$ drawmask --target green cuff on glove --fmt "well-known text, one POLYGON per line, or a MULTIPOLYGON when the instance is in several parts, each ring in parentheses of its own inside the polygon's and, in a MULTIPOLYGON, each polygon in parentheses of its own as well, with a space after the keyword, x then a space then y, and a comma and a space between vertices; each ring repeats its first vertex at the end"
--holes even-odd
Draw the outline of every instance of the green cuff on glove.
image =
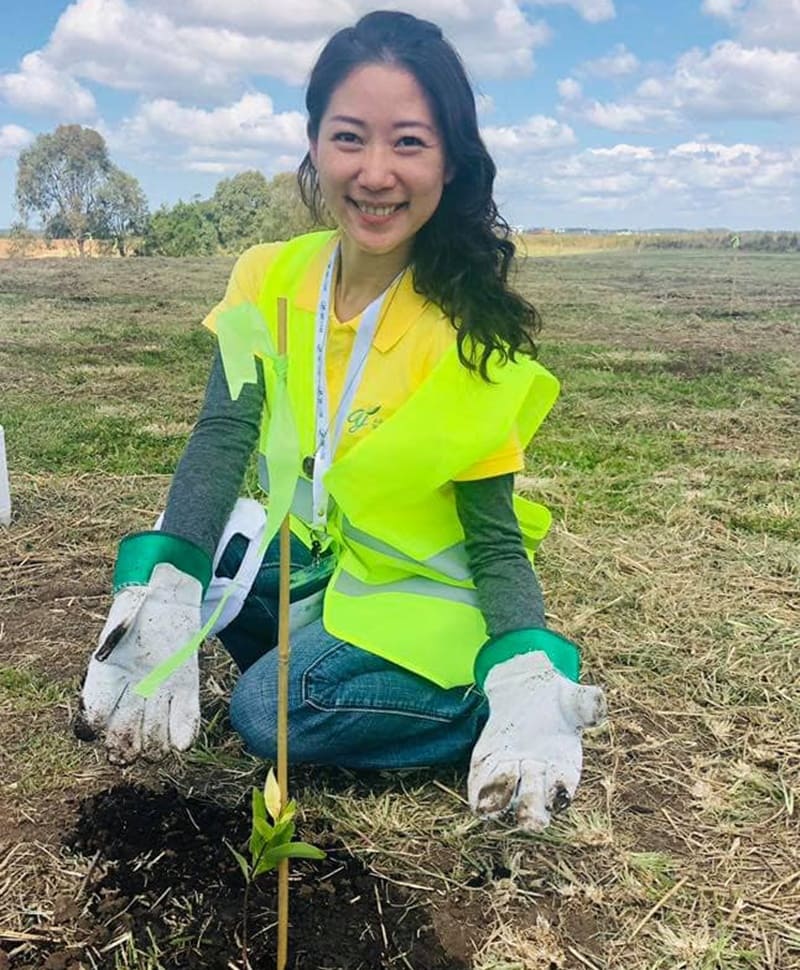
POLYGON ((576 683, 579 679, 580 661, 580 651, 576 645, 553 631, 542 628, 527 628, 509 632, 486 642, 477 655, 474 666, 474 675, 477 686, 482 689, 486 678, 492 667, 521 654, 539 651, 544 652, 557 671, 576 683))
POLYGON ((182 572, 194 577, 200 582, 205 594, 212 577, 212 563, 207 554, 193 543, 181 537, 159 531, 133 533, 120 541, 113 578, 113 594, 128 586, 147 585, 155 566, 161 563, 170 563, 182 572))

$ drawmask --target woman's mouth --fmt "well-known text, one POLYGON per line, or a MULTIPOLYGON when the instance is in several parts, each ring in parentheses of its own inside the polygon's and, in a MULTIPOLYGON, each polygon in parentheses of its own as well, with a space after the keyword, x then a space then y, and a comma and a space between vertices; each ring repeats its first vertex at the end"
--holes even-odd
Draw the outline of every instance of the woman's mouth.
POLYGON ((407 203, 388 203, 379 205, 362 202, 352 199, 347 200, 354 205, 363 216, 367 217, 370 221, 387 219, 400 210, 407 207, 407 203))

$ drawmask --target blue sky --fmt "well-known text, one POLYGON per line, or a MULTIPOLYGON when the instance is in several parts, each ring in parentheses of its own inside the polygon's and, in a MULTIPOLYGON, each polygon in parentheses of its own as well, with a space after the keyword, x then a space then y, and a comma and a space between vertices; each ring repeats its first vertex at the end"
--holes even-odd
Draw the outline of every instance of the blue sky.
MULTIPOLYGON (((498 165, 497 198, 504 216, 514 225, 644 228, 662 226, 800 229, 800 0, 407 0, 393 6, 437 21, 463 56, 478 93, 483 135, 498 165)), ((16 218, 13 201, 17 155, 37 135, 64 123, 81 123, 103 132, 115 163, 138 177, 152 206, 211 194, 218 179, 255 167, 269 175, 294 168, 304 150, 303 81, 326 36, 375 6, 357 0, 113 0, 26 0, 4 13, 0 42, 0 227, 16 218)))

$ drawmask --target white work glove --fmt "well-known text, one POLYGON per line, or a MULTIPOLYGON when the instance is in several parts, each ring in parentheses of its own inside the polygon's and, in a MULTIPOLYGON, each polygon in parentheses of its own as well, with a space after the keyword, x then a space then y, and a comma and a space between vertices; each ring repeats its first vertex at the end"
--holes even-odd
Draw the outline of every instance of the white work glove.
POLYGON ((116 594, 109 615, 89 664, 82 691, 80 707, 75 724, 75 732, 82 740, 92 740, 103 734, 110 761, 127 764, 140 756, 156 760, 171 749, 186 750, 196 738, 200 724, 198 662, 196 653, 180 667, 146 700, 132 690, 139 681, 201 630, 202 583, 168 563, 160 563, 154 567, 148 584, 124 588, 116 594))
POLYGON ((605 718, 606 709, 603 691, 598 687, 578 685, 560 674, 542 650, 517 655, 491 668, 483 686, 489 705, 489 717, 473 749, 468 780, 468 796, 472 811, 488 819, 509 813, 521 828, 531 832, 541 831, 550 823, 552 813, 566 809, 574 796, 580 777, 582 762, 581 731, 598 724, 605 718))

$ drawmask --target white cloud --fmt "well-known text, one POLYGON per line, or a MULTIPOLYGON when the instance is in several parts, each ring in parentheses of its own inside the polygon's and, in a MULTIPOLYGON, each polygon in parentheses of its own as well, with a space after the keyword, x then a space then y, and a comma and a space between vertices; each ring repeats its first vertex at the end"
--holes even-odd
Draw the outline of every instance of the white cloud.
POLYGON ((800 0, 753 0, 744 10, 737 22, 740 38, 744 43, 769 46, 779 49, 797 51, 800 47, 800 0))
POLYGON ((655 123, 669 123, 673 118, 671 111, 665 107, 627 102, 605 102, 593 101, 585 104, 580 112, 584 119, 597 127, 616 132, 651 130, 655 123))
POLYGON ((480 92, 476 97, 476 110, 478 115, 482 117, 492 114, 496 107, 494 99, 489 95, 480 92))
POLYGON ((33 140, 34 136, 32 132, 20 126, 13 124, 8 124, 0 127, 0 158, 5 157, 14 157, 33 140))
POLYGON ((355 21, 369 6, 344 0, 296 0, 290 3, 280 3, 268 0, 225 0, 224 4, 216 0, 182 0, 181 4, 170 0, 140 0, 139 6, 144 10, 168 16, 175 24, 214 26, 248 32, 256 31, 282 36, 307 35, 311 24, 320 34, 325 35, 342 26, 355 21))
POLYGON ((179 156, 172 152, 162 163, 176 167, 183 171, 223 176, 247 170, 260 170, 269 176, 282 172, 292 171, 296 169, 305 151, 305 145, 298 147, 293 154, 286 153, 272 145, 249 146, 245 145, 209 145, 197 144, 186 147, 179 156))
POLYGON ((800 53, 763 47, 747 48, 733 40, 716 43, 708 52, 695 48, 680 56, 671 70, 662 75, 645 79, 629 97, 609 102, 571 100, 566 105, 572 111, 596 126, 613 131, 650 130, 654 124, 675 126, 703 119, 782 119, 800 116, 800 53))
POLYGON ((748 0, 703 0, 702 9, 704 13, 724 19, 731 20, 745 4, 748 0))
POLYGON ((791 221, 793 213, 798 216, 797 195, 800 184, 800 149, 778 150, 747 143, 724 144, 719 142, 692 140, 668 148, 620 143, 609 148, 588 149, 570 154, 545 157, 533 161, 508 159, 499 175, 500 194, 513 198, 519 213, 513 221, 529 224, 559 224, 557 213, 569 213, 570 224, 629 226, 685 225, 692 228, 718 224, 759 226, 778 215, 791 221))
POLYGON ((624 143, 620 143, 610 148, 586 149, 588 155, 603 158, 626 160, 634 159, 638 161, 655 159, 655 151, 653 148, 644 146, 636 146, 624 143))
POLYGON ((704 13, 728 21, 734 29, 737 39, 746 45, 763 46, 786 50, 797 50, 800 46, 800 0, 704 0, 702 7, 704 13))
POLYGON ((594 23, 614 18, 616 14, 613 0, 534 0, 539 6, 560 5, 572 6, 586 21, 594 23))
POLYGON ((151 167, 173 169, 220 176, 248 169, 258 169, 270 174, 295 168, 306 151, 305 118, 299 111, 275 112, 272 100, 265 94, 252 92, 229 104, 212 108, 188 107, 172 99, 159 98, 142 103, 134 115, 125 119, 118 128, 104 133, 112 153, 143 161, 151 167))
POLYGON ((0 75, 0 97, 17 110, 50 114, 75 122, 91 119, 95 115, 96 107, 93 95, 66 72, 59 71, 41 52, 32 52, 23 57, 18 72, 0 75))
POLYGON ((716 44, 708 54, 698 50, 689 51, 677 61, 671 80, 674 106, 692 117, 733 117, 770 118, 787 117, 800 114, 800 53, 761 47, 748 48, 730 40, 716 44))
POLYGON ((583 92, 581 83, 572 77, 561 79, 557 82, 557 88, 559 96, 563 101, 568 102, 578 101, 582 98, 583 92))
POLYGON ((722 194, 763 194, 762 190, 779 189, 782 183, 790 184, 791 180, 796 180, 799 173, 789 154, 749 144, 726 145, 717 143, 688 142, 677 146, 668 152, 668 162, 672 163, 674 169, 694 191, 710 189, 722 194))
POLYGON ((460 4, 449 0, 441 0, 442 12, 434 11, 425 0, 420 0, 418 9, 411 3, 404 2, 400 5, 407 11, 436 21, 464 59, 469 71, 476 76, 497 78, 523 76, 532 73, 535 51, 549 42, 552 36, 549 27, 543 22, 529 20, 518 0, 461 0, 460 4))
POLYGON ((569 126, 549 117, 536 115, 517 125, 484 127, 481 133, 490 151, 499 155, 540 154, 568 147, 576 143, 575 134, 569 126))
POLYGON ((291 83, 302 83, 319 47, 320 36, 314 30, 303 39, 283 39, 279 37, 246 33, 234 27, 221 27, 202 24, 178 25, 168 14, 121 0, 76 0, 61 16, 42 56, 64 71, 115 88, 166 96, 186 97, 201 94, 223 100, 247 75, 269 75, 291 83))
MULTIPOLYGON (((275 77, 289 84, 302 84, 323 44, 334 29, 354 23, 360 15, 375 7, 372 0, 296 0, 292 3, 274 1, 234 0, 221 4, 213 0, 188 0, 177 5, 173 0, 75 0, 62 13, 45 48, 28 56, 40 59, 40 73, 46 68, 67 78, 82 78, 117 89, 134 91, 144 95, 184 99, 201 97, 221 103, 238 94, 248 79, 261 76, 275 77)), ((505 77, 531 73, 535 49, 549 42, 551 34, 545 23, 529 20, 523 0, 405 0, 400 5, 410 12, 436 19, 464 57, 471 72, 481 76, 505 77)), ((580 0, 592 7, 599 0, 580 0)))
POLYGON ((129 150, 154 150, 168 141, 188 146, 189 151, 198 147, 224 149, 234 155, 242 149, 255 148, 279 149, 285 151, 290 148, 303 149, 306 143, 304 116, 298 112, 275 113, 272 100, 266 94, 252 93, 244 96, 233 104, 212 109, 186 107, 173 100, 159 98, 142 104, 136 115, 124 122, 116 141, 128 146, 129 150))
POLYGON ((583 69, 589 74, 600 77, 619 77, 632 73, 638 69, 640 60, 622 43, 618 43, 609 54, 603 57, 585 62, 583 69))
POLYGON ((239 166, 233 161, 228 162, 212 161, 193 160, 186 163, 185 168, 189 170, 207 174, 222 175, 239 170, 239 166))

